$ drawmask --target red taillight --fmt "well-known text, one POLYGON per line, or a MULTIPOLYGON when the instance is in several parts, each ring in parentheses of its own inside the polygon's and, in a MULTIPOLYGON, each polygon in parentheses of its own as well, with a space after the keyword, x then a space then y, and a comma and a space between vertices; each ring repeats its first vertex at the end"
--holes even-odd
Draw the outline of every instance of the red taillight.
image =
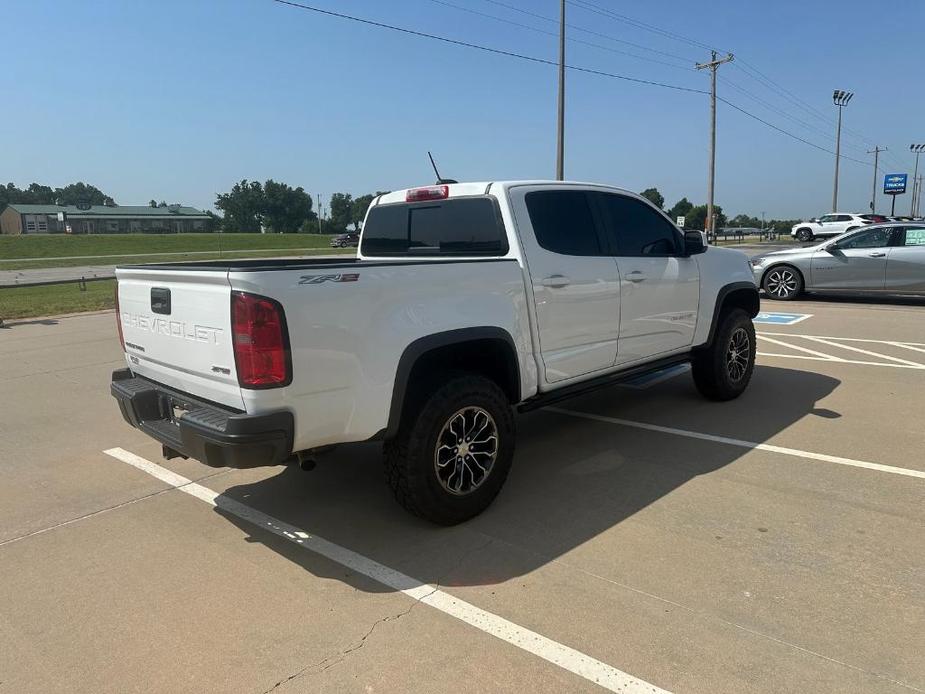
POLYGON ((437 185, 428 187, 412 189, 408 190, 406 194, 406 202, 414 202, 432 200, 444 199, 448 198, 449 193, 449 189, 447 185, 437 185))
POLYGON ((238 380, 241 387, 257 389, 277 387, 287 385, 291 380, 291 366, 286 325, 282 306, 275 300, 243 292, 232 292, 232 337, 238 380))
POLYGON ((119 300, 119 288, 117 283, 115 290, 115 312, 118 334, 121 347, 125 352, 125 343, 120 309, 119 300))

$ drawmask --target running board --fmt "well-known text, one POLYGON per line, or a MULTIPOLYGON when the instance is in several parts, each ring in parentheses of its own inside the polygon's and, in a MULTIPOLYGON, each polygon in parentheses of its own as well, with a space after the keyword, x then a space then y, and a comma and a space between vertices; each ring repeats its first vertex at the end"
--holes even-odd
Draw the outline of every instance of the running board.
POLYGON ((517 407, 519 412, 527 412, 547 406, 574 397, 603 388, 615 385, 674 366, 689 363, 693 357, 692 353, 679 354, 620 371, 608 374, 536 395, 520 403, 517 407))

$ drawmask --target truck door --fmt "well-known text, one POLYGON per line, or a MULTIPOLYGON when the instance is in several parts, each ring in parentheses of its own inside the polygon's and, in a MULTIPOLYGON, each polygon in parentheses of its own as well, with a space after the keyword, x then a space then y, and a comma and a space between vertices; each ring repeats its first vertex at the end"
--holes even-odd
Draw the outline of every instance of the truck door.
POLYGON ((648 203, 629 195, 606 192, 593 192, 592 197, 599 205, 607 240, 613 248, 621 280, 621 319, 616 363, 622 365, 661 354, 688 348, 692 345, 698 312, 700 273, 696 258, 684 257, 682 233, 660 212, 648 203))
POLYGON ((567 186, 553 187, 547 185, 540 187, 523 186, 510 189, 510 196, 534 297, 539 347, 547 382, 558 382, 612 367, 616 355, 620 316, 620 291, 617 267, 601 234, 588 192, 567 186))

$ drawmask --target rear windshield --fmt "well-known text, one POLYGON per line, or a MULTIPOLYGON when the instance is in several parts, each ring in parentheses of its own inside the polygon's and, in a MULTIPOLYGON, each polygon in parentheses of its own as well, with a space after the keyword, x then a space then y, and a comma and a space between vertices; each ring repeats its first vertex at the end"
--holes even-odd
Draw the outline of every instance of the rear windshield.
POLYGON ((496 202, 490 197, 470 197, 410 204, 402 203, 376 206, 371 209, 363 229, 361 251, 363 255, 373 256, 438 255, 490 256, 505 255, 508 250, 508 243, 496 202))

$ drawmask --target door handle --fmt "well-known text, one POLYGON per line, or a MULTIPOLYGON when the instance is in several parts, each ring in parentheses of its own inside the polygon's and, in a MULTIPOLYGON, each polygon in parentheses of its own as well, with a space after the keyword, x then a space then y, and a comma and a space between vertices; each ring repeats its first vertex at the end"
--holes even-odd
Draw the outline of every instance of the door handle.
POLYGON ((569 285, 572 281, 566 276, 557 274, 546 277, 541 280, 541 284, 546 287, 555 288, 561 288, 569 285))
POLYGON ((640 271, 633 271, 626 275, 626 279, 631 282, 637 283, 643 281, 647 279, 647 275, 640 271))
POLYGON ((887 254, 883 252, 875 252, 877 251, 869 253, 869 257, 883 257, 887 254))

